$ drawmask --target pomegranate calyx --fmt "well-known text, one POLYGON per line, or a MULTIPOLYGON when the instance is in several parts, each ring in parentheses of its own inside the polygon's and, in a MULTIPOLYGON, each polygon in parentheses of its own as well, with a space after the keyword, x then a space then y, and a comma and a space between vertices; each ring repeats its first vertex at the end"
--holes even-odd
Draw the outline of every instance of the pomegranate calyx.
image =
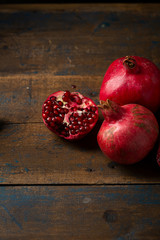
POLYGON ((139 71, 139 67, 136 61, 133 57, 129 56, 126 56, 124 60, 123 59, 123 64, 126 69, 129 73, 138 73, 139 71))

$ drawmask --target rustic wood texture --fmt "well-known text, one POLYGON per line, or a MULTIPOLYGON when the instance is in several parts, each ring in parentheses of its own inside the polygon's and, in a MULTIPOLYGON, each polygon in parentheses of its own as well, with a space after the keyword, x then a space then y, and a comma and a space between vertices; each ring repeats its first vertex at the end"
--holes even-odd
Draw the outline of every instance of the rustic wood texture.
POLYGON ((63 239, 80 240, 102 240, 107 239, 122 240, 158 240, 160 235, 160 220, 159 198, 160 200, 159 186, 145 186, 141 185, 137 186, 118 186, 111 186, 95 187, 91 186, 79 187, 72 186, 68 187, 59 186, 23 187, 0 187, 0 240, 6 240, 10 239, 14 240, 21 239, 27 240, 30 239, 35 240, 54 239, 59 240, 63 239))
POLYGON ((1 5, 0 10, 0 54, 1 58, 0 65, 0 73, 8 76, 9 73, 15 74, 20 73, 51 73, 55 75, 98 75, 103 76, 109 64, 117 58, 127 55, 137 55, 147 57, 159 65, 159 58, 160 46, 159 42, 160 36, 159 26, 160 18, 160 4, 131 4, 85 5, 73 5, 21 5, 5 6, 1 5))
POLYGON ((4 125, 1 131, 0 140, 1 143, 0 148, 0 183, 3 184, 102 184, 137 183, 159 183, 160 179, 159 168, 156 159, 155 151, 154 150, 142 161, 134 165, 128 166, 123 166, 112 162, 103 155, 97 143, 96 137, 99 127, 99 123, 97 126, 90 134, 80 141, 74 143, 64 140, 53 134, 47 129, 43 123, 34 123, 32 124, 14 124, 4 125))
POLYGON ((160 181, 159 167, 156 162, 156 153, 157 145, 143 161, 131 166, 123 166, 112 162, 103 155, 98 146, 96 136, 103 119, 101 113, 98 123, 91 133, 82 140, 74 143, 66 141, 51 133, 42 122, 41 113, 41 107, 43 102, 50 93, 60 90, 72 90, 72 84, 76 85, 76 90, 91 98, 97 103, 101 83, 108 66, 113 60, 126 55, 136 55, 147 57, 160 67, 160 33, 159 29, 160 15, 160 4, 50 4, 40 5, 34 4, 16 5, 0 5, 0 240, 54 240, 68 239, 75 240, 160 240, 160 203, 159 185, 160 181))

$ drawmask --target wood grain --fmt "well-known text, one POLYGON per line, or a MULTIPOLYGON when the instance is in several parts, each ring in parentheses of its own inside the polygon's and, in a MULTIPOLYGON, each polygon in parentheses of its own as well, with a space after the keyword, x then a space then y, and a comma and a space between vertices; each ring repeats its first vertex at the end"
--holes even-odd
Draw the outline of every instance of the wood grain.
POLYGON ((93 186, 78 187, 74 186, 66 187, 40 186, 42 187, 0 187, 0 226, 0 240, 13 240, 22 239, 26 240, 30 239, 35 240, 54 239, 59 240, 63 239, 82 240, 122 239, 153 240, 158 240, 160 235, 159 220, 160 215, 159 200, 160 199, 159 186, 145 186, 141 185, 137 186, 121 186, 91 187, 93 186))
POLYGON ((32 74, 27 75, 23 74, 19 74, 17 75, 9 75, 4 77, 0 77, 0 120, 3 121, 13 123, 42 122, 42 104, 51 93, 61 90, 79 91, 86 96, 91 98, 97 103, 99 103, 98 99, 99 95, 100 85, 102 81, 102 77, 96 76, 55 76, 51 74, 32 74), (76 85, 76 89, 72 89, 72 84, 76 85))
POLYGON ((100 123, 98 123, 95 129, 83 139, 74 143, 62 139, 49 131, 42 122, 30 124, 11 124, 3 125, 0 134, 0 183, 3 184, 117 184, 122 183, 126 184, 133 183, 160 183, 159 167, 156 162, 155 149, 142 161, 132 166, 124 166, 113 163, 104 156, 98 146, 96 138, 100 123))
POLYGON ((95 5, 84 5, 73 5, 6 5, 1 5, 0 14, 0 35, 1 39, 0 44, 0 72, 4 75, 12 74, 31 73, 51 73, 55 75, 96 75, 103 76, 107 68, 111 62, 119 57, 127 55, 137 55, 146 57, 153 61, 159 66, 159 58, 160 46, 159 42, 160 36, 159 28, 160 14, 160 4, 117 4, 95 5))

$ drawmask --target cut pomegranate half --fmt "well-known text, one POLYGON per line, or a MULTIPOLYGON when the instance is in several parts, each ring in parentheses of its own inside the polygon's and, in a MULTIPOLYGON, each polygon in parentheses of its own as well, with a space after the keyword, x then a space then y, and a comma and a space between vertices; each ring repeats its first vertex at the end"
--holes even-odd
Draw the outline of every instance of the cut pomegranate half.
POLYGON ((83 137, 92 130, 96 123, 98 119, 98 109, 95 103, 90 99, 77 92, 59 91, 52 94, 47 98, 42 107, 42 115, 44 123, 47 127, 49 129, 56 134, 66 139, 71 140, 81 139, 83 137))

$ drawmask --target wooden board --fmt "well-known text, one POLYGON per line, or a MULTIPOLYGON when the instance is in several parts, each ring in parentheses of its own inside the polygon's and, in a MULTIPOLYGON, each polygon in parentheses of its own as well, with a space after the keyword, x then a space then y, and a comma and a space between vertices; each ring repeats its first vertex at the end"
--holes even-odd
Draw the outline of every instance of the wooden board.
POLYGON ((0 183, 3 184, 102 184, 137 183, 159 183, 160 179, 159 168, 155 159, 155 148, 143 161, 131 166, 124 166, 116 164, 108 160, 102 153, 97 143, 96 137, 99 125, 87 136, 80 141, 73 143, 74 142, 69 142, 60 138, 48 130, 43 123, 37 123, 33 124, 14 124, 4 125, 0 135, 0 183))
POLYGON ((120 240, 124 239, 151 240, 158 240, 160 235, 160 217, 159 198, 160 200, 159 186, 146 185, 130 186, 118 186, 94 187, 90 186, 82 187, 76 186, 65 187, 61 186, 21 187, 0 187, 0 240, 6 240, 10 239, 14 240, 21 239, 27 240, 30 239, 35 240, 54 239, 59 240, 63 239, 82 240, 94 240, 113 239, 120 240))
POLYGON ((0 54, 1 58, 0 63, 0 71, 3 75, 22 73, 30 74, 45 73, 49 72, 55 75, 98 75, 103 76, 110 63, 117 58, 127 55, 137 55, 147 57, 155 62, 159 67, 159 56, 160 46, 159 42, 160 36, 159 26, 160 16, 160 4, 113 4, 105 5, 101 4, 93 5, 69 5, 65 5, 1 5, 0 8, 0 54))

